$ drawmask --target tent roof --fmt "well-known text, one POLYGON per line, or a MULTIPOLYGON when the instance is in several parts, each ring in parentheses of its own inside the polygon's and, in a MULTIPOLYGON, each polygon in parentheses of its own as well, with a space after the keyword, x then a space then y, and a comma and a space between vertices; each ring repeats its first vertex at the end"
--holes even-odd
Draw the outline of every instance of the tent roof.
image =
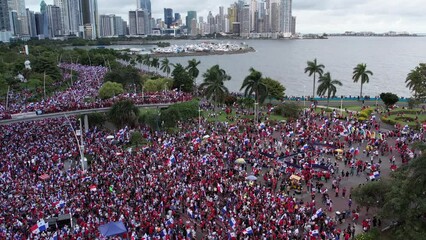
POLYGON ((101 234, 106 237, 118 235, 127 232, 127 230, 123 223, 124 222, 111 222, 104 225, 99 226, 99 228, 98 228, 101 234))

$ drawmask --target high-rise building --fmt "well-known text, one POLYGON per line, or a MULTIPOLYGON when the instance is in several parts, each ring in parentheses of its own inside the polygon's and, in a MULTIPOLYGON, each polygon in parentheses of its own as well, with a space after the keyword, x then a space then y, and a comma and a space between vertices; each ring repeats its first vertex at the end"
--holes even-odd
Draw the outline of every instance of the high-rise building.
POLYGON ((36 24, 35 20, 35 16, 34 11, 30 11, 27 7, 26 12, 27 10, 27 17, 29 29, 29 33, 30 37, 36 37, 37 35, 36 24))
POLYGON ((61 11, 59 7, 57 6, 52 5, 48 5, 47 8, 48 23, 48 27, 49 37, 52 38, 62 36, 62 22, 61 11))
POLYGON ((234 23, 237 22, 237 6, 236 4, 232 4, 228 9, 228 21, 229 25, 228 28, 230 32, 236 32, 232 29, 234 28, 234 23))
POLYGON ((99 34, 98 23, 99 19, 98 14, 98 9, 97 0, 81 0, 82 25, 83 31, 83 37, 86 39, 95 39, 97 38, 99 34))
POLYGON ((166 25, 167 28, 170 28, 173 22, 173 9, 169 8, 164 8, 164 21, 166 25))
POLYGON ((293 35, 297 34, 296 33, 296 17, 294 16, 292 16, 291 29, 292 36, 293 35))
POLYGON ((150 34, 152 29, 152 26, 154 26, 152 23, 151 18, 152 14, 151 7, 151 1, 149 0, 137 0, 137 8, 140 9, 144 10, 144 19, 143 21, 145 25, 144 28, 143 26, 145 34, 150 34))
POLYGON ((143 35, 148 34, 151 32, 145 27, 147 26, 146 22, 145 22, 147 18, 146 17, 147 12, 141 9, 138 9, 134 11, 129 11, 129 34, 132 35, 143 35))
POLYGON ((218 32, 225 32, 225 21, 224 8, 223 6, 219 6, 219 13, 217 21, 217 27, 218 32))
POLYGON ((11 31, 11 26, 9 12, 8 1, 6 0, 0 0, 0 31, 11 31))
POLYGON ((291 33, 292 24, 292 0, 281 0, 280 5, 280 31, 284 33, 284 34, 288 34, 291 33))
POLYGON ((113 24, 114 36, 124 36, 125 34, 125 29, 123 27, 123 19, 119 16, 114 16, 113 20, 113 24))
POLYGON ((83 24, 82 23, 83 21, 81 11, 82 7, 81 6, 81 1, 79 0, 63 0, 65 3, 65 8, 67 8, 68 17, 69 35, 74 35, 79 36, 80 28, 83 24))
POLYGON ((99 27, 100 37, 109 37, 114 35, 113 32, 113 26, 111 23, 113 20, 113 16, 112 19, 110 15, 100 15, 99 18, 99 27))
POLYGON ((244 5, 242 10, 241 25, 240 35, 244 37, 248 36, 250 32, 250 22, 251 24, 250 17, 250 5, 246 4, 247 5, 244 5))
POLYGON ((197 12, 195 11, 188 11, 187 14, 186 21, 186 25, 188 32, 188 34, 192 34, 192 21, 195 20, 195 25, 196 27, 197 17, 197 12))
POLYGON ((270 32, 278 32, 280 31, 279 18, 280 20, 279 7, 279 3, 276 1, 271 1, 270 14, 271 12, 270 23, 270 32))
POLYGON ((63 35, 69 35, 70 31, 70 28, 69 23, 70 25, 69 17, 68 0, 54 0, 54 5, 59 7, 61 11, 61 18, 62 29, 63 35))
POLYGON ((151 10, 151 1, 149 0, 137 0, 137 8, 139 9, 148 10, 146 11, 150 14, 152 13, 151 10))
POLYGON ((9 11, 16 11, 16 24, 17 24, 21 25, 19 27, 15 27, 15 30, 18 30, 18 32, 15 32, 15 35, 29 35, 28 22, 26 14, 25 0, 6 0, 8 1, 8 5, 9 11))

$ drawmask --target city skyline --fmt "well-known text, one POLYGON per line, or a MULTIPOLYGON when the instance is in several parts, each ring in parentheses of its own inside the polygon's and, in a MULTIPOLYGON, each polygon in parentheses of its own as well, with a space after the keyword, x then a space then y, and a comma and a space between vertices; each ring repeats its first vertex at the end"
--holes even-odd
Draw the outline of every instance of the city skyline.
MULTIPOLYGON (((335 33, 347 31, 371 31, 376 32, 399 31, 406 31, 412 33, 426 33, 426 27, 420 22, 426 22, 426 18, 422 11, 422 2, 419 0, 407 1, 397 0, 393 1, 377 0, 346 0, 344 3, 340 0, 325 0, 320 2, 312 0, 293 0, 293 16, 297 16, 297 32, 308 33, 335 33)), ((156 19, 160 18, 164 19, 164 8, 172 8, 174 13, 180 13, 184 19, 186 12, 192 10, 197 11, 197 15, 207 19, 209 11, 215 14, 219 13, 219 6, 227 7, 236 1, 228 0, 220 0, 212 2, 202 2, 195 0, 183 0, 178 2, 167 0, 159 0, 151 3, 152 11, 152 17, 156 19)), ((114 14, 120 16, 127 21, 129 11, 137 9, 137 0, 123 0, 119 1, 109 0, 101 0, 98 2, 99 8, 99 14, 114 14)), ((26 0, 26 7, 34 11, 39 11, 40 0, 26 0)), ((53 4, 53 0, 44 0, 48 4, 53 4)))

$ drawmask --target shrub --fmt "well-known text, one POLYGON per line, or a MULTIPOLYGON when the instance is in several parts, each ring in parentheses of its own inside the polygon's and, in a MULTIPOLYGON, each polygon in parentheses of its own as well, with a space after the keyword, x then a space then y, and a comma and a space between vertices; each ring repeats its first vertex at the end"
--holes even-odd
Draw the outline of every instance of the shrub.
POLYGON ((295 103, 292 102, 288 103, 280 104, 274 108, 274 113, 277 115, 283 116, 289 118, 297 118, 300 111, 300 107, 295 103))
POLYGON ((139 145, 143 144, 143 139, 142 135, 139 131, 135 131, 131 133, 130 138, 130 143, 134 146, 138 147, 139 145))
POLYGON ((225 97, 224 103, 228 106, 232 106, 237 100, 237 98, 235 96, 229 95, 225 97))
POLYGON ((106 81, 102 86, 99 91, 99 97, 102 99, 107 99, 115 96, 120 94, 124 92, 122 84, 114 82, 106 81))
POLYGON ((380 97, 386 106, 388 107, 392 106, 399 101, 399 97, 396 94, 388 92, 386 93, 382 93, 381 92, 380 97))

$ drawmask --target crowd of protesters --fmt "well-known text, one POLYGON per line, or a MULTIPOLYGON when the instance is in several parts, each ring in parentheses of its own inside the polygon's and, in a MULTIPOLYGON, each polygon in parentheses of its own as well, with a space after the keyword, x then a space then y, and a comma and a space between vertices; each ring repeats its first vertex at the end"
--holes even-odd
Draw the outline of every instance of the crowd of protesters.
POLYGON ((32 94, 28 91, 24 91, 18 94, 11 91, 7 108, 0 104, 0 119, 7 119, 11 118, 13 114, 28 112, 33 112, 39 110, 46 113, 69 111, 95 108, 110 107, 116 102, 122 99, 127 99, 131 98, 135 104, 144 104, 167 103, 182 101, 186 101, 192 99, 190 94, 177 91, 166 91, 154 93, 126 93, 110 99, 102 100, 97 97, 100 88, 103 82, 104 77, 108 70, 106 67, 98 66, 87 66, 76 64, 63 63, 60 66, 63 72, 63 81, 67 81, 71 82, 71 77, 70 71, 76 73, 78 77, 76 81, 71 84, 69 88, 64 91, 56 92, 47 98, 37 102, 27 102, 27 99, 31 98, 32 94))
POLYGON ((407 144, 414 138, 424 139, 423 133, 401 135, 401 130, 382 132, 374 118, 366 123, 359 123, 351 119, 339 120, 325 113, 318 114, 313 111, 305 111, 298 120, 281 123, 269 123, 267 113, 260 117, 266 123, 255 125, 246 118, 238 118, 234 124, 223 122, 210 123, 204 118, 200 129, 197 120, 179 124, 180 132, 172 133, 154 131, 142 126, 136 129, 123 129, 112 139, 109 132, 94 127, 84 134, 85 150, 90 168, 82 172, 79 164, 68 167, 66 161, 79 162, 79 149, 70 124, 75 126, 77 120, 60 118, 20 123, 0 126, 1 149, 0 154, 0 182, 3 187, 0 202, 0 238, 11 239, 45 239, 56 236, 60 239, 94 239, 100 237, 98 226, 113 221, 122 221, 128 229, 128 237, 135 239, 190 239, 194 238, 213 239, 349 239, 355 234, 354 225, 350 222, 345 226, 333 213, 333 203, 340 194, 349 196, 347 210, 347 217, 355 219, 359 210, 353 206, 349 189, 341 188, 340 183, 353 176, 349 172, 351 168, 358 168, 370 180, 375 180, 375 172, 380 172, 380 159, 386 156, 396 165, 411 151, 407 144), (74 226, 57 229, 52 225, 45 231, 33 231, 33 226, 42 219, 46 220, 60 214, 72 214, 74 221, 74 226), (148 144, 129 151, 123 147, 131 131, 139 131, 148 144), (292 191, 290 178, 293 174, 299 176, 304 187, 303 194, 299 196, 292 191), (335 196, 322 187, 328 179, 332 180, 335 196), (342 149, 344 164, 336 161, 334 149, 342 149), (257 181, 246 181, 248 174, 257 177, 257 181), (246 164, 236 164, 238 158, 243 158, 246 164), (391 158, 391 145, 397 158, 391 158))

